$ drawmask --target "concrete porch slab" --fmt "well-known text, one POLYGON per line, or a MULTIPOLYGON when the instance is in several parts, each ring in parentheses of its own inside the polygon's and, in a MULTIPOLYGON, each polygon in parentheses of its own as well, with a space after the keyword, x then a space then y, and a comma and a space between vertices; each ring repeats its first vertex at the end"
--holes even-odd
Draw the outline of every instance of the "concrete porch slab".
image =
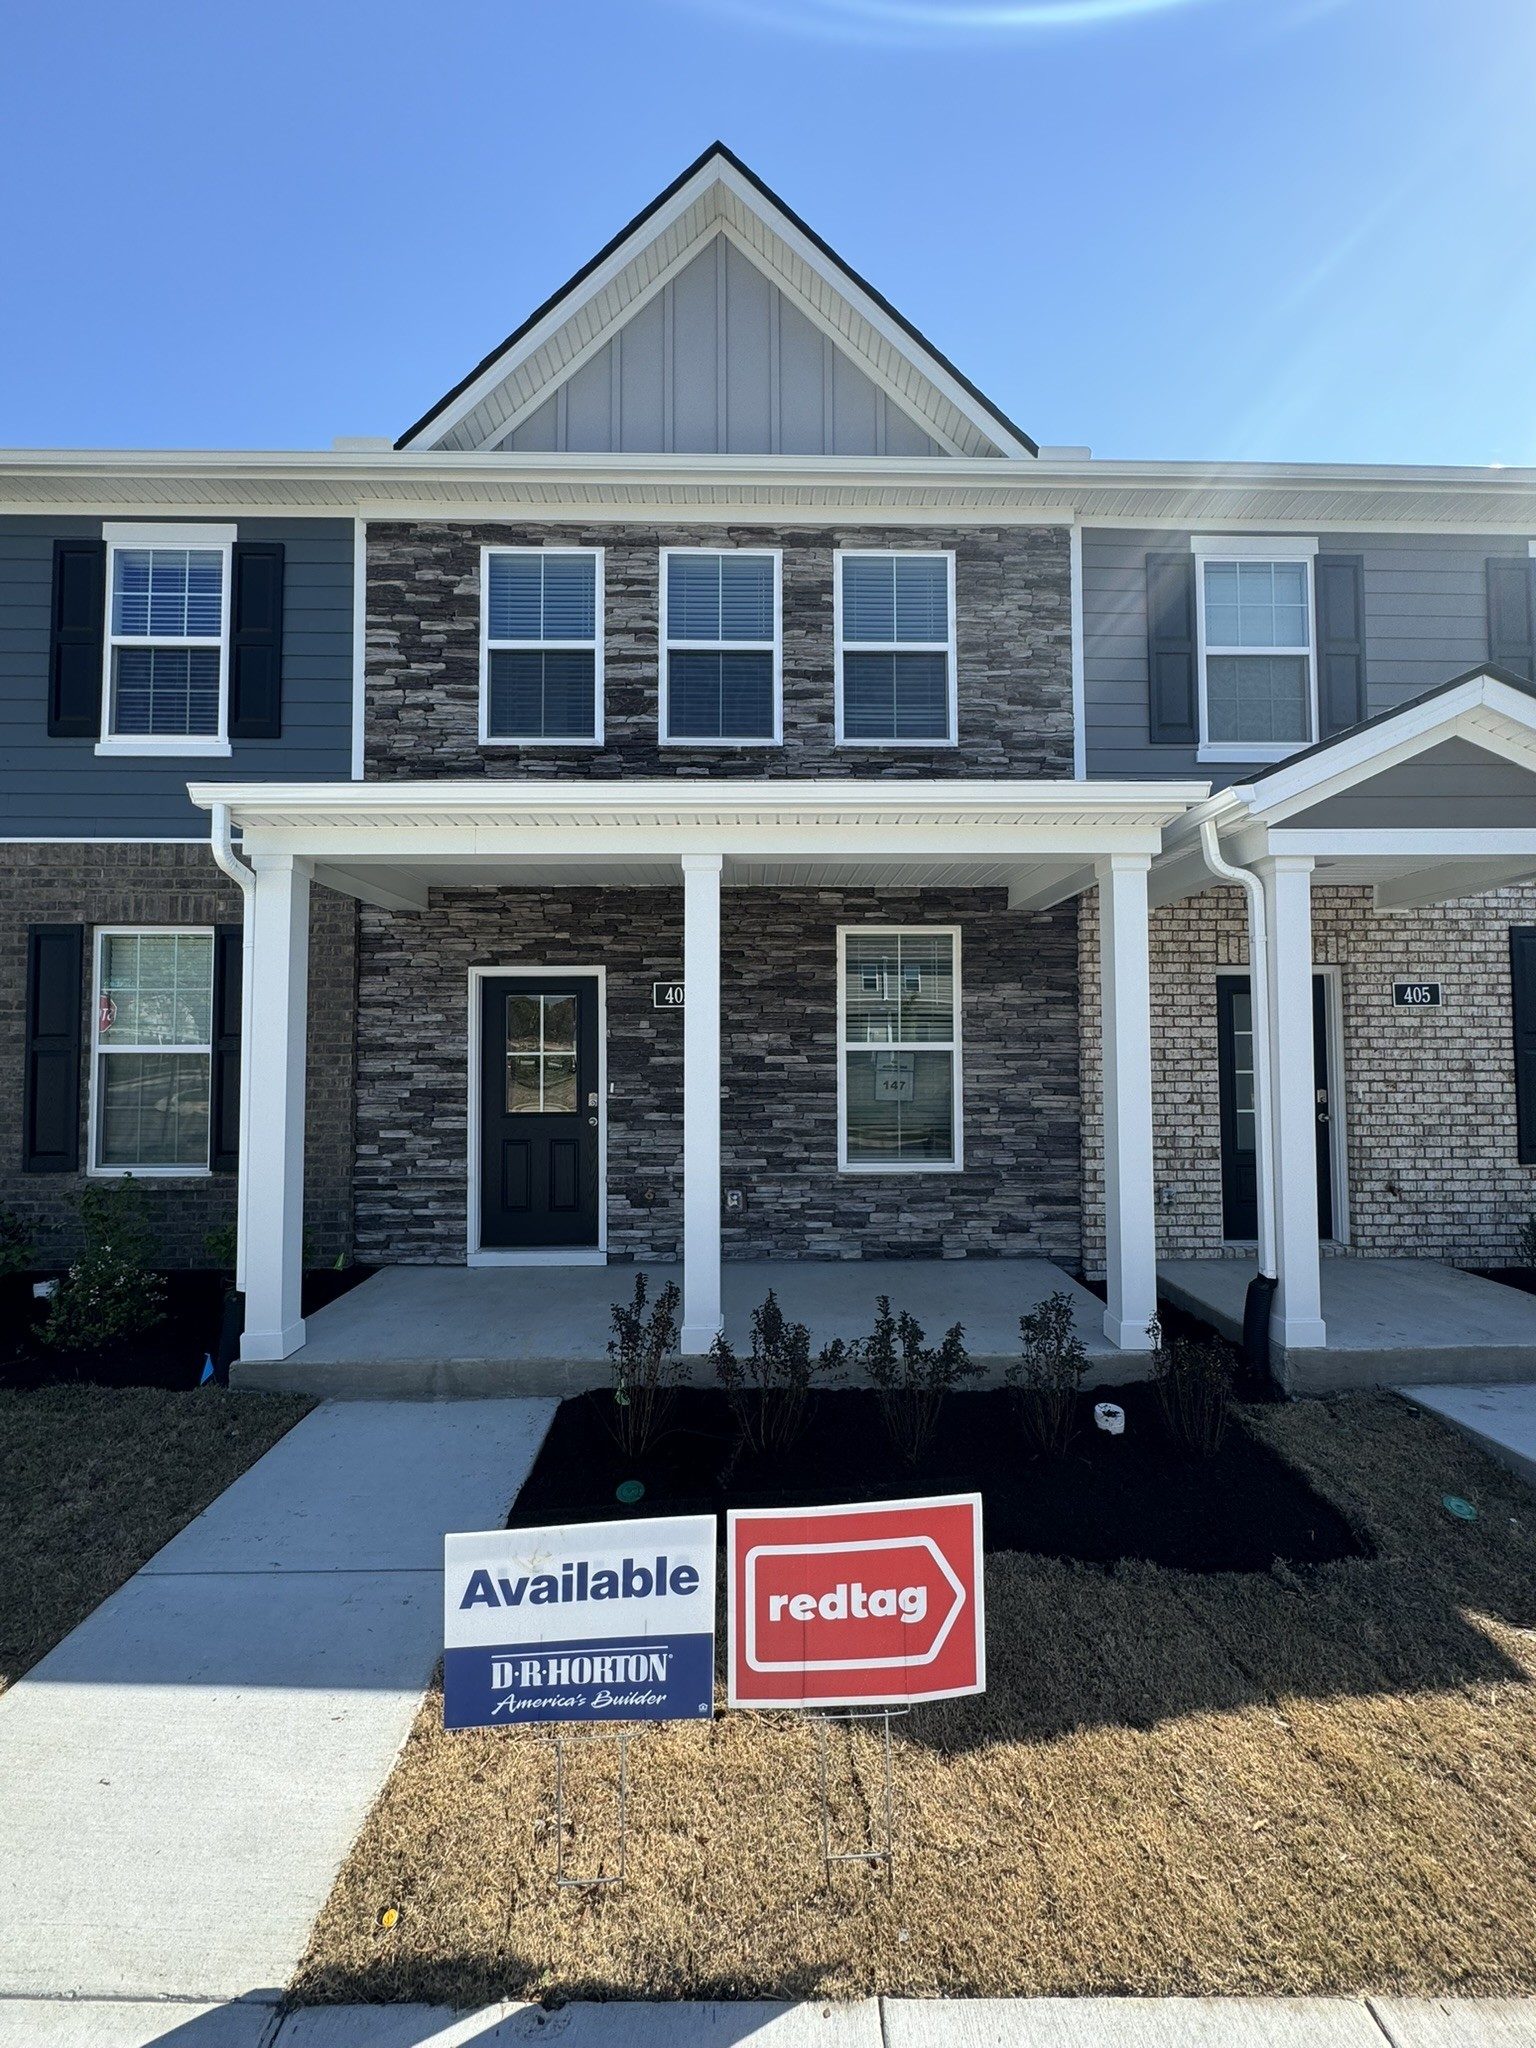
MULTIPOLYGON (((1277 1373, 1288 1392, 1305 1395, 1388 1385, 1496 1383, 1536 1380, 1536 1297, 1434 1261, 1324 1257, 1321 1266, 1322 1309, 1328 1348, 1282 1351, 1276 1357, 1277 1373)), ((1160 1292, 1171 1302, 1210 1323, 1233 1341, 1240 1340, 1245 1291, 1257 1267, 1247 1259, 1166 1260, 1158 1267, 1160 1292)))
POLYGON ((1536 1487, 1536 1385, 1530 1382, 1510 1385, 1416 1386, 1408 1393, 1415 1405, 1431 1411, 1473 1440, 1482 1450, 1536 1487))
MULTIPOLYGON (((283 1362, 235 1365, 231 1384, 339 1397, 566 1395, 609 1383, 610 1308, 631 1295, 636 1272, 645 1271, 654 1291, 683 1277, 681 1265, 487 1268, 398 1266, 385 1269, 306 1320, 307 1343, 283 1362)), ((808 1324, 814 1349, 836 1336, 849 1340, 869 1333, 877 1295, 888 1294, 894 1310, 911 1309, 933 1341, 954 1321, 965 1325, 967 1346, 985 1369, 977 1385, 996 1384, 1019 1350, 1018 1316, 1058 1290, 1072 1295, 1076 1325, 1092 1360, 1089 1384, 1115 1384, 1144 1375, 1144 1358, 1112 1348, 1103 1334, 1104 1303, 1048 1260, 734 1261, 722 1268, 726 1333, 740 1350, 750 1345, 750 1314, 772 1288, 786 1317, 808 1324)), ((711 1382, 708 1363, 696 1361, 695 1378, 711 1382)))

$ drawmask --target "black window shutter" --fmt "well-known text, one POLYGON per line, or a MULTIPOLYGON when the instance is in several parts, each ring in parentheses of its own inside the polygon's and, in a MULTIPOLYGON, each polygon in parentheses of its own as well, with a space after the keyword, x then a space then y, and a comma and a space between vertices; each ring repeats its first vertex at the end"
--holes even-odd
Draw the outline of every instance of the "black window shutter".
POLYGON ((1521 1164, 1536 1165, 1536 927, 1511 927, 1511 963, 1518 1160, 1521 1164))
POLYGON ((23 1170, 30 1172, 73 1172, 78 1170, 81 1087, 81 1042, 84 927, 80 925, 34 925, 28 931, 23 1119, 23 1170))
POLYGON ((1319 679, 1320 738, 1326 738, 1361 721, 1367 716, 1362 556, 1319 554, 1314 563, 1319 679))
POLYGON ((233 1172, 238 1168, 243 960, 243 934, 241 926, 222 925, 215 927, 213 988, 210 1164, 215 1172, 233 1172))
POLYGON ((284 547, 278 542, 235 543, 232 562, 229 734, 230 739, 274 739, 280 737, 284 562, 284 547))
POLYGON ((101 538, 60 539, 54 542, 47 733, 52 737, 101 738, 106 546, 101 538))
POLYGON ((1149 552, 1146 558, 1149 683, 1149 734, 1153 744, 1196 744, 1198 737, 1196 613, 1193 556, 1188 551, 1180 553, 1149 552))
POLYGON ((1536 598, 1536 564, 1528 557, 1489 557, 1486 563, 1489 661, 1528 680, 1536 680, 1536 634, 1533 630, 1533 602, 1536 598))

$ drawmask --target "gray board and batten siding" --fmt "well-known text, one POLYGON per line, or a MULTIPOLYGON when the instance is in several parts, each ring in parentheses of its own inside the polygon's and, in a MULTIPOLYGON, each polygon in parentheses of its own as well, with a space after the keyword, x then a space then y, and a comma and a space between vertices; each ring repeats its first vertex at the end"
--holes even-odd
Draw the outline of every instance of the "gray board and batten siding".
POLYGON ((4 517, 0 519, 0 839, 207 839, 208 819, 185 795, 188 780, 347 780, 351 771, 352 694, 353 528, 351 520, 243 518, 234 521, 241 541, 276 541, 284 546, 281 738, 235 741, 230 756, 97 756, 91 739, 49 737, 48 708, 54 540, 100 537, 101 519, 4 517))
MULTIPOLYGON (((1326 534, 1316 535, 1321 552, 1363 559, 1366 714, 1375 717, 1490 659, 1487 566, 1490 557, 1524 557, 1527 542, 1505 535, 1326 534)), ((1188 552, 1189 533, 1089 529, 1084 533, 1082 582, 1086 746, 1089 775, 1118 778, 1209 778, 1217 788, 1241 780, 1263 764, 1201 763, 1193 745, 1152 744, 1149 733, 1147 554, 1188 552)))
MULTIPOLYGON (((516 451, 941 456, 947 452, 724 236, 717 236, 527 417, 494 445, 516 451)), ((447 448, 478 446, 473 422, 466 422, 442 440, 447 448)))

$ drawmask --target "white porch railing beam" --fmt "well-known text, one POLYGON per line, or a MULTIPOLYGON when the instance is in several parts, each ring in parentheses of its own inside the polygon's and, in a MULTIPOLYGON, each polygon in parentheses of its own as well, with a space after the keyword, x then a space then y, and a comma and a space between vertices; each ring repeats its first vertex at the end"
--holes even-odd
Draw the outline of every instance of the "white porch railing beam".
POLYGON ((720 896, 723 861, 720 855, 686 854, 681 857, 684 883, 684 1207, 682 1352, 692 1357, 707 1353, 721 1327, 720 896))
POLYGON ((254 857, 255 883, 248 901, 250 981, 244 1013, 248 1029, 242 1045, 242 1129, 248 1154, 241 1180, 242 1206, 238 1221, 245 1283, 245 1329, 241 1350, 242 1360, 281 1360, 305 1341, 301 1306, 310 874, 306 864, 284 854, 254 857))
POLYGON ((1112 854, 1097 863, 1103 1045, 1103 1105, 1107 1303, 1103 1326, 1110 1342, 1127 1351, 1148 1351, 1157 1304, 1148 907, 1149 856, 1112 854))
POLYGON ((1313 975, 1311 909, 1312 858, 1282 854, 1251 863, 1263 886, 1269 942, 1266 998, 1269 1006, 1275 1242, 1278 1284, 1271 1319, 1271 1341, 1288 1349, 1320 1349, 1327 1341, 1321 1310, 1317 1186, 1317 1120, 1313 1043, 1313 975))

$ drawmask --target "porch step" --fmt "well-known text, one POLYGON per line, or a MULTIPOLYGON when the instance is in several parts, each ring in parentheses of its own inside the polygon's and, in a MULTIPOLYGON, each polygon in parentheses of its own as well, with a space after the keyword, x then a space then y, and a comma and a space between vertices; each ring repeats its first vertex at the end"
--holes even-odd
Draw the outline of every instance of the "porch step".
MULTIPOLYGON (((235 1364, 232 1385, 337 1398, 565 1396, 608 1384, 611 1306, 630 1297, 637 1271, 645 1271, 653 1292, 683 1276, 680 1265, 601 1268, 388 1267, 306 1320, 306 1343, 285 1361, 235 1364)), ((837 1336, 847 1341, 868 1334, 881 1293, 896 1311, 909 1308, 934 1342, 954 1321, 964 1324, 968 1349, 984 1370, 975 1385, 997 1385, 1019 1354, 1018 1317, 1058 1290, 1072 1296, 1076 1327, 1092 1360, 1088 1384, 1119 1384, 1145 1375, 1145 1355, 1117 1351, 1103 1335, 1103 1302, 1047 1260, 733 1261, 722 1270, 726 1333, 741 1352, 750 1346, 750 1315, 772 1288, 786 1317, 809 1325, 813 1350, 837 1336)), ((692 1376, 712 1384, 711 1367, 698 1359, 692 1376)))
MULTIPOLYGON (((1380 1386, 1505 1384, 1536 1380, 1536 1297, 1436 1261, 1324 1257, 1321 1264, 1322 1312, 1327 1334, 1327 1349, 1279 1350, 1275 1355, 1276 1374, 1291 1394, 1317 1394, 1380 1386)), ((1208 1322, 1235 1342, 1241 1338, 1244 1295, 1256 1268, 1250 1259, 1170 1260, 1159 1265, 1159 1289, 1171 1302, 1208 1322)))

